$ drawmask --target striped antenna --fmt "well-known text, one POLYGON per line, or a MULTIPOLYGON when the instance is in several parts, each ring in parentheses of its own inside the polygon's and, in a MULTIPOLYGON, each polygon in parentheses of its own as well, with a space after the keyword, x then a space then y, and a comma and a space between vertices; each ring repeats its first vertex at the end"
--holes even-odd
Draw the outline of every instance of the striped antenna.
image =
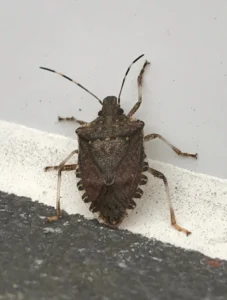
POLYGON ((127 70, 123 79, 123 80, 120 91, 118 98, 118 105, 120 105, 120 98, 124 84, 126 78, 129 72, 129 71, 134 63, 144 56, 144 54, 141 55, 134 60, 130 65, 127 70))
POLYGON ((74 80, 63 74, 48 68, 42 67, 39 68, 45 70, 46 70, 57 74, 65 78, 79 86, 79 87, 83 89, 98 100, 101 105, 103 105, 102 101, 96 96, 87 89, 84 87, 79 83, 74 80))

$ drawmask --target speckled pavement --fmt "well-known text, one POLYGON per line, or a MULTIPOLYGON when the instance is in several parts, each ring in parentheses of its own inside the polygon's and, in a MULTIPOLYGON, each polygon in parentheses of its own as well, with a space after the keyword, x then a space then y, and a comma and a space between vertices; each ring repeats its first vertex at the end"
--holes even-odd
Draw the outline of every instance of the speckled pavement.
POLYGON ((95 220, 87 220, 78 215, 65 215, 59 222, 49 224, 45 222, 45 217, 54 213, 54 208, 32 201, 28 198, 0 193, 0 267, 1 271, 0 290, 0 299, 39 300, 66 299, 89 300, 148 300, 152 299, 175 300, 227 300, 227 262, 213 260, 197 252, 192 252, 153 240, 122 230, 113 230, 101 225, 95 220))

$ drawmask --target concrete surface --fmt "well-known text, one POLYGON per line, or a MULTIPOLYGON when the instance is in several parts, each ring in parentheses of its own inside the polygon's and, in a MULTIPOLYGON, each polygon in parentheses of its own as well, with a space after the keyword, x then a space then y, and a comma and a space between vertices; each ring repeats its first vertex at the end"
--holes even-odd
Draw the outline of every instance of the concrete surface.
MULTIPOLYGON (((159 170, 165 174, 169 182, 171 196, 178 223, 192 231, 192 236, 186 237, 183 233, 179 233, 170 226, 169 212, 164 187, 162 181, 149 175, 149 180, 142 199, 137 201, 137 208, 131 212, 119 228, 126 229, 132 232, 141 234, 149 238, 155 238, 163 242, 188 249, 197 250, 209 256, 227 259, 227 181, 201 174, 197 174, 171 165, 150 161, 151 166, 159 170)), ((51 206, 55 206, 57 172, 43 172, 43 168, 48 165, 58 164, 72 151, 77 148, 77 141, 18 125, 0 121, 0 140, 5 142, 0 146, 0 163, 1 167, 0 178, 0 190, 20 196, 26 196, 51 206)), ((62 188, 61 192, 62 206, 69 214, 79 213, 87 218, 94 218, 93 214, 89 212, 88 207, 84 204, 78 191, 74 172, 64 172, 62 179, 62 188)), ((75 163, 77 159, 76 155, 71 161, 75 163)), ((194 159, 190 159, 191 164, 195 163, 194 159)))
MULTIPOLYGON (((116 0, 112 1, 100 0, 93 1, 73 0, 29 0, 11 1, 1 0, 0 5, 0 20, 1 51, 0 62, 1 102, 0 119, 21 124, 49 132, 61 134, 74 138, 75 125, 56 124, 57 115, 72 116, 89 121, 97 115, 99 103, 82 89, 56 75, 40 70, 39 66, 52 68, 73 78, 102 98, 108 95, 117 95, 126 69, 133 59, 144 52, 151 65, 145 75, 143 94, 143 104, 135 116, 146 122, 145 134, 159 133, 179 147, 188 151, 200 153, 199 160, 194 163, 188 160, 180 160, 159 141, 146 144, 149 158, 166 162, 191 170, 227 179, 227 163, 226 150, 227 146, 226 133, 227 87, 227 2, 223 0, 216 1, 198 0, 185 1, 133 0, 128 1, 116 0)), ((130 72, 122 94, 122 106, 127 112, 137 100, 137 75, 144 61, 140 60, 130 72)))
POLYGON ((0 192, 0 267, 1 271, 0 290, 0 299, 7 300, 22 299, 29 300, 70 300, 74 299, 83 300, 174 300, 225 300, 227 296, 227 261, 215 261, 195 251, 190 252, 155 240, 151 240, 124 230, 111 230, 99 224, 95 221, 89 221, 78 215, 65 216, 59 222, 51 224, 45 224, 45 217, 54 213, 53 208, 34 202, 27 198, 10 195, 0 192))

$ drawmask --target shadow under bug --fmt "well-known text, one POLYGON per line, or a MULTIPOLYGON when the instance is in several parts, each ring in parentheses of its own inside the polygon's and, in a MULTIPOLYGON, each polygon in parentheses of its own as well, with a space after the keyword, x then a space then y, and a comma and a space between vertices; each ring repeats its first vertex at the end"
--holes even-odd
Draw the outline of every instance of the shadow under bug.
POLYGON ((98 113, 98 117, 90 123, 71 117, 67 118, 59 117, 59 121, 72 121, 82 125, 76 131, 78 138, 79 149, 74 151, 63 161, 57 166, 47 166, 44 171, 54 170, 58 171, 57 195, 56 200, 56 215, 47 218, 50 222, 61 218, 60 197, 61 175, 62 171, 76 170, 76 176, 80 179, 77 185, 79 190, 85 191, 82 197, 84 202, 90 203, 90 212, 99 212, 99 218, 107 225, 114 228, 119 226, 127 214, 127 209, 133 209, 137 206, 133 198, 142 198, 143 192, 140 186, 147 184, 148 178, 144 173, 148 171, 150 174, 163 180, 170 211, 171 224, 176 230, 181 231, 189 235, 191 232, 177 224, 176 219, 170 197, 169 187, 166 177, 160 172, 150 167, 145 160, 146 156, 144 149, 144 143, 153 139, 159 138, 164 142, 171 147, 174 152, 181 156, 197 158, 197 154, 185 153, 181 151, 170 143, 160 135, 155 133, 144 136, 143 132, 144 126, 144 122, 140 120, 133 118, 133 116, 140 106, 142 102, 142 85, 144 72, 150 62, 145 61, 138 77, 138 100, 129 112, 126 115, 120 105, 120 98, 126 77, 132 65, 145 55, 141 55, 134 60, 128 68, 123 79, 120 91, 118 98, 114 96, 108 96, 102 101, 96 96, 76 81, 60 73, 50 69, 42 67, 40 68, 60 75, 76 84, 86 91, 98 100, 102 107, 98 113), (76 154, 78 154, 78 164, 66 164, 69 159, 76 154))

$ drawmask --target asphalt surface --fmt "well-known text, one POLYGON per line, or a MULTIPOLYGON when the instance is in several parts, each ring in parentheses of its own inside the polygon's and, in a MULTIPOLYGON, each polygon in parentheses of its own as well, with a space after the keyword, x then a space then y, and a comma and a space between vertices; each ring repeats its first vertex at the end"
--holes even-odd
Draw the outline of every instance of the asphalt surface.
POLYGON ((39 300, 63 299, 92 300, 119 300, 123 299, 138 300, 158 299, 169 300, 198 300, 227 299, 227 262, 213 260, 197 252, 191 252, 152 240, 121 230, 113 230, 101 225, 95 220, 89 221, 78 215, 65 215, 60 221, 50 224, 46 223, 45 217, 54 214, 54 208, 43 205, 24 197, 19 197, 0 192, 0 299, 39 300))

